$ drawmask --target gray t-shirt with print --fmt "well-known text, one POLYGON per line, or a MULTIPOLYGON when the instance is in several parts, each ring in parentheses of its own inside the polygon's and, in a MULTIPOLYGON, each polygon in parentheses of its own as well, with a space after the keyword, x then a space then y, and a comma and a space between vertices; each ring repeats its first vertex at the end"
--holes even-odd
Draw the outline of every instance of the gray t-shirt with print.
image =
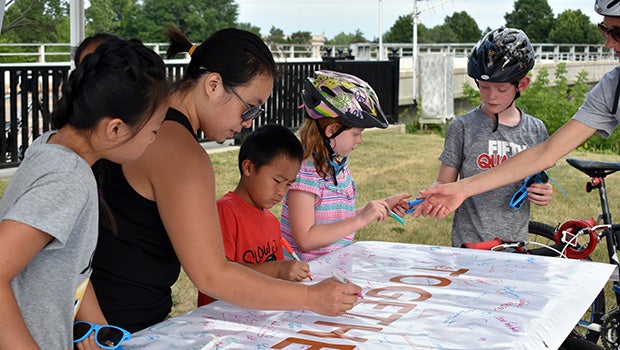
POLYGON ((618 66, 605 74, 597 84, 588 93, 584 102, 580 107, 572 118, 592 128, 596 129, 598 134, 607 137, 615 130, 620 120, 620 103, 615 114, 611 114, 615 100, 616 91, 620 77, 620 66, 618 66))
POLYGON ((4 220, 11 220, 26 224, 52 236, 53 240, 31 260, 28 264, 11 282, 22 315, 32 336, 42 349, 72 349, 72 325, 76 308, 76 289, 91 275, 90 262, 96 245, 98 229, 98 204, 97 185, 89 165, 74 152, 62 146, 46 143, 52 131, 39 136, 27 150, 24 160, 12 178, 0 201, 0 217, 4 220))
MULTIPOLYGON (((483 113, 479 107, 453 120, 448 128, 443 151, 438 159, 443 163, 459 170, 461 178, 466 178, 493 168, 508 158, 527 148, 544 141, 548 136, 546 128, 540 120, 524 113, 518 125, 514 126, 499 125, 498 130, 493 133, 494 121, 483 113)), ((510 200, 524 182, 520 181, 469 198, 455 211, 452 227, 452 246, 459 247, 463 243, 491 240, 497 237, 507 240, 526 240, 528 235, 529 209, 529 201, 526 200, 522 208, 518 210, 510 207, 510 200)))

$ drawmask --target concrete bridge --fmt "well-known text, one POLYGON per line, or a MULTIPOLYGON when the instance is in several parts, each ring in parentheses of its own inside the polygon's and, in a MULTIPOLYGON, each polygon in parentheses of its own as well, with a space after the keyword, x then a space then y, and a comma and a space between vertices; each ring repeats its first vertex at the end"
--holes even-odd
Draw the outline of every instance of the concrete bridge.
MULTIPOLYGON (((467 58, 435 53, 420 54, 419 58, 418 73, 415 80, 417 94, 415 101, 421 108, 423 117, 419 119, 421 124, 445 123, 446 119, 454 118, 454 101, 462 97, 463 84, 467 84, 476 89, 474 81, 467 74, 467 58)), ((591 84, 597 83, 604 74, 619 64, 617 59, 609 59, 594 61, 573 61, 537 60, 532 73, 533 81, 535 80, 540 69, 545 68, 549 71, 550 84, 553 84, 554 77, 557 67, 560 62, 565 64, 567 71, 566 76, 569 85, 575 82, 579 73, 583 71, 587 73, 586 83, 591 84)), ((411 57, 404 57, 400 59, 399 107, 410 106, 414 104, 414 83, 411 57)))

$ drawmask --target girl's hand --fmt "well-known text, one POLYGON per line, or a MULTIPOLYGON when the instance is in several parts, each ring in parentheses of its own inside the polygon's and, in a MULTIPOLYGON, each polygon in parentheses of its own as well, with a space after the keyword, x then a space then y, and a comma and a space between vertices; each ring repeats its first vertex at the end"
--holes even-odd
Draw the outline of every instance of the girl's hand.
POLYGON ((397 194, 387 198, 385 200, 391 210, 401 217, 405 216, 406 212, 409 208, 407 199, 408 199, 412 196, 408 193, 403 193, 401 194, 397 194))
POLYGON ((388 215, 387 207, 389 207, 386 201, 382 200, 376 200, 367 203, 363 208, 358 211, 356 217, 362 221, 362 227, 365 227, 372 223, 376 221, 382 221, 386 219, 388 215))
POLYGON ((527 198, 530 202, 541 206, 545 206, 549 204, 552 200, 553 194, 553 186, 549 183, 536 183, 527 188, 527 192, 528 190, 527 198))

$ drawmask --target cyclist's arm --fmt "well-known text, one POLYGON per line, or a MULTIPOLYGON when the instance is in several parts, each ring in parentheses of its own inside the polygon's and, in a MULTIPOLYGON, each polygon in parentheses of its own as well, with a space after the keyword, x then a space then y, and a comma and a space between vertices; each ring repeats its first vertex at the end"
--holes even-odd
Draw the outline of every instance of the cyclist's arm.
POLYGON ((527 149, 510 158, 499 166, 495 168, 461 180, 455 183, 451 183, 440 186, 434 186, 421 192, 420 197, 431 197, 412 214, 415 216, 428 216, 442 218, 453 212, 467 198, 473 195, 485 192, 504 185, 518 181, 530 175, 554 166, 558 159, 569 153, 590 137, 596 130, 580 122, 570 119, 547 140, 533 147, 527 149))

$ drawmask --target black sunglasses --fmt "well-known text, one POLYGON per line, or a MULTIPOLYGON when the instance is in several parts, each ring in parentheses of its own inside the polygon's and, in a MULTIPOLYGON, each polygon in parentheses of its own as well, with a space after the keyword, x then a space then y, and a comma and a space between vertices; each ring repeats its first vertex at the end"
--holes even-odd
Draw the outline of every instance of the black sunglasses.
POLYGON ((598 24, 599 31, 600 30, 601 31, 603 35, 607 38, 611 37, 613 40, 620 43, 620 28, 614 27, 609 28, 602 22, 598 24))
POLYGON ((108 325, 98 325, 83 321, 75 321, 73 327, 74 344, 85 339, 94 331, 95 333, 95 340, 97 345, 104 349, 117 349, 122 342, 131 338, 131 334, 127 331, 119 327, 108 325))
POLYGON ((231 90, 236 97, 246 106, 247 110, 242 113, 241 117, 242 121, 246 121, 253 120, 264 112, 264 109, 260 106, 251 105, 244 101, 238 94, 233 87, 231 90))

